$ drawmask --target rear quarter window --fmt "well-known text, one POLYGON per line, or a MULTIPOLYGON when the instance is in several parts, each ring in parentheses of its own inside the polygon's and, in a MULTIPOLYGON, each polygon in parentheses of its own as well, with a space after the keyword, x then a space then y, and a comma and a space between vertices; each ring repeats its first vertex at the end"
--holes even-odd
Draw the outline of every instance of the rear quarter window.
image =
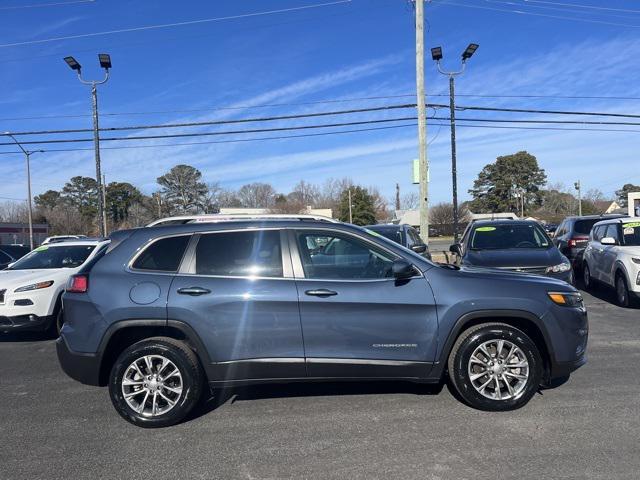
POLYGON ((575 222, 574 229, 574 233, 580 234, 589 235, 592 228, 600 219, 594 219, 592 220, 579 220, 575 222))
POLYGON ((132 269, 141 270, 168 272, 177 272, 191 235, 183 235, 181 236, 169 237, 160 239, 153 242, 137 257, 132 265, 132 269))

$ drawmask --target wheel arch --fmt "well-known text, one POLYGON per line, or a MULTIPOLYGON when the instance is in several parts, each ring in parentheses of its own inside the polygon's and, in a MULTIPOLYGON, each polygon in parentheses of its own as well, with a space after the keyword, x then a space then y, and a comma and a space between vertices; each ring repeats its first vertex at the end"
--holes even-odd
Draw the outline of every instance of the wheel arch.
POLYGON ((182 341, 192 349, 206 372, 206 367, 210 362, 207 351, 196 332, 184 322, 160 319, 141 319, 119 321, 111 326, 104 335, 99 347, 100 360, 99 371, 99 385, 106 386, 111 369, 115 361, 122 352, 131 345, 146 338, 161 336, 167 337, 182 341))
POLYGON ((439 372, 435 370, 441 380, 447 368, 448 358, 456 341, 463 332, 469 328, 485 323, 497 322, 504 323, 520 330, 529 336, 539 349, 544 364, 544 379, 548 378, 551 371, 554 354, 548 333, 541 319, 531 312, 520 310, 480 310, 466 313, 457 320, 444 343, 438 362, 439 372))

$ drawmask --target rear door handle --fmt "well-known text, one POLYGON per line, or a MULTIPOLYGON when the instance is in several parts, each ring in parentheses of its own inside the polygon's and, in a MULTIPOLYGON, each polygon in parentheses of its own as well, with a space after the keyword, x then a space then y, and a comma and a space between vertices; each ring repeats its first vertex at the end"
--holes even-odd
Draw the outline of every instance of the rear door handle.
POLYGON ((186 288, 181 288, 177 290, 177 293, 185 295, 197 296, 211 293, 212 292, 208 289, 200 287, 184 287, 186 288))
POLYGON ((315 289, 313 290, 309 290, 305 291, 305 294, 310 296, 325 297, 334 296, 338 294, 336 291, 334 291, 326 289, 315 289))

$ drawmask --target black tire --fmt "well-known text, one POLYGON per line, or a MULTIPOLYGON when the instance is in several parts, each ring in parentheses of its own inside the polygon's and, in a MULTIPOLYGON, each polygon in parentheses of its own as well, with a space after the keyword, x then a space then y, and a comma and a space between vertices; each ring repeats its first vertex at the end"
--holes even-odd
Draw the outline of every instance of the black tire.
POLYGON ((631 304, 628 286, 626 280, 625 275, 621 272, 617 272, 615 279, 615 288, 616 298, 618 305, 624 308, 628 308, 631 304))
MULTIPOLYGON (((486 323, 469 328, 458 337, 451 351, 448 362, 448 372, 451 383, 463 401, 470 406, 479 410, 492 411, 505 411, 517 409, 525 405, 538 390, 542 379, 543 365, 539 350, 533 341, 523 331, 503 323, 486 323), (529 368, 529 373, 522 389, 511 398, 501 400, 488 398, 479 392, 471 382, 468 368, 471 356, 480 345, 493 340, 506 340, 519 348, 526 358, 529 368)), ((502 385, 506 387, 503 379, 502 385)))
MULTIPOLYGON (((193 350, 183 342, 167 337, 154 337, 135 343, 122 352, 112 367, 109 380, 109 391, 112 402, 116 410, 124 419, 137 426, 148 428, 153 428, 170 426, 178 423, 185 418, 199 401, 203 391, 204 375, 197 357, 193 350), (153 416, 145 415, 133 409, 125 400, 122 383, 124 375, 128 368, 134 361, 148 355, 160 355, 173 363, 179 372, 182 380, 180 397, 175 397, 175 405, 166 412, 153 416)), ((145 403, 141 401, 143 408, 145 403)))
POLYGON ((593 280, 590 273, 590 269, 586 261, 583 265, 583 272, 582 278, 583 276, 583 282, 585 290, 591 290, 593 287, 593 280))

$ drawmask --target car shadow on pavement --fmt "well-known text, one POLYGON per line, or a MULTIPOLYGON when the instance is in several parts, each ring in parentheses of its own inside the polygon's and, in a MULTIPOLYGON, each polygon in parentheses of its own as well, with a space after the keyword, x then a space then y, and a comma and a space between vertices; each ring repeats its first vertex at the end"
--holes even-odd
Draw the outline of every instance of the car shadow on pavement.
POLYGON ((443 389, 445 383, 433 384, 426 384, 398 381, 348 381, 343 382, 321 382, 274 384, 228 387, 217 389, 204 400, 183 422, 194 420, 209 413, 226 404, 232 404, 238 401, 283 398, 324 396, 353 395, 374 395, 397 394, 426 395, 438 395, 443 389))
POLYGON ((46 332, 10 332, 4 333, 0 331, 0 343, 12 343, 31 342, 44 341, 55 340, 57 337, 54 338, 50 333, 46 332))

